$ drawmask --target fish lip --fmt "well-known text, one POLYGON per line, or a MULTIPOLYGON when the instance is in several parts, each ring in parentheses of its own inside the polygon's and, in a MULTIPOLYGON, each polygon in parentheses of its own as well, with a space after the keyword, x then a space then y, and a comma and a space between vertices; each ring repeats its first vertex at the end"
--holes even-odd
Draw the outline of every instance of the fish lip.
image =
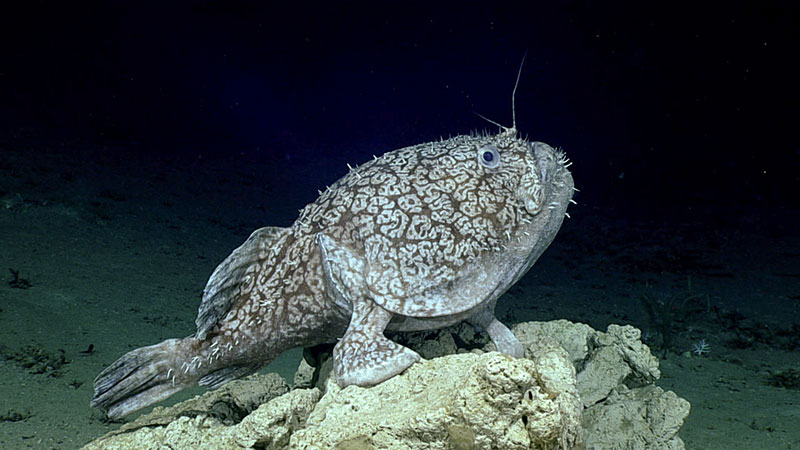
POLYGON ((543 185, 552 190, 549 194, 559 198, 563 196, 562 187, 570 199, 574 183, 572 176, 565 163, 567 161, 566 157, 562 152, 543 142, 533 142, 532 150, 543 185))
POLYGON ((530 152, 529 172, 524 175, 517 192, 517 196, 525 211, 532 216, 538 215, 546 204, 553 202, 559 203, 568 202, 572 195, 573 187, 573 181, 570 173, 565 164, 566 158, 560 152, 544 142, 534 141, 527 144, 530 152))

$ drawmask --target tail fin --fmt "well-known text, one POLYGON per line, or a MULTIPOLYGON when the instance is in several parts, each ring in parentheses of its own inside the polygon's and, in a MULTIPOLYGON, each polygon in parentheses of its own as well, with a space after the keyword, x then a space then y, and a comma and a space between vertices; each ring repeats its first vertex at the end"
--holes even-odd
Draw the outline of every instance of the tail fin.
POLYGON ((187 374, 180 370, 186 360, 189 350, 185 343, 186 339, 170 339, 158 344, 137 349, 125 354, 99 374, 95 380, 94 395, 90 404, 106 411, 107 416, 112 419, 117 419, 164 399, 181 390, 196 383, 198 377, 194 374, 187 374))

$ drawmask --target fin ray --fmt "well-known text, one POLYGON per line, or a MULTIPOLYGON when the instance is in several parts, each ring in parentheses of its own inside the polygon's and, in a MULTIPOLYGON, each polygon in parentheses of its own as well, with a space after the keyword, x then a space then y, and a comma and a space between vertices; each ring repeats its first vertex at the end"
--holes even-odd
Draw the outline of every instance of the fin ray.
POLYGON ((204 289, 201 303, 195 323, 197 327, 196 338, 203 340, 208 333, 229 310, 236 299, 243 283, 247 282, 247 275, 254 272, 257 262, 266 258, 275 244, 276 240, 284 234, 288 233, 288 229, 279 227, 263 227, 253 232, 245 242, 237 248, 223 261, 219 264, 210 277, 204 289))
POLYGON ((244 377, 253 373, 258 370, 259 367, 242 366, 233 366, 220 369, 203 376, 199 381, 198 384, 209 388, 210 389, 216 389, 229 382, 230 381, 244 377))
POLYGON ((193 383, 192 377, 170 377, 170 371, 177 363, 175 359, 180 353, 176 348, 181 346, 181 339, 171 339, 158 344, 133 350, 124 355, 100 373, 94 381, 94 395, 89 405, 105 410, 109 418, 116 419, 164 399, 193 383))

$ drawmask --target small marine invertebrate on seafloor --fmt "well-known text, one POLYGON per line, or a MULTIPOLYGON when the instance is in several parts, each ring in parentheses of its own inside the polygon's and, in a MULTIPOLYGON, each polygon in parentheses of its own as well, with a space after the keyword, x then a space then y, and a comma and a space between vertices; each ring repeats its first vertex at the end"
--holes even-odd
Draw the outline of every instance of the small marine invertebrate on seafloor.
MULTIPOLYGON (((666 359, 668 351, 675 350, 672 346, 673 338, 683 325, 691 320, 694 315, 701 312, 704 308, 699 302, 700 296, 691 292, 691 285, 687 291, 672 294, 668 292, 654 291, 648 287, 640 294, 640 300, 650 321, 650 326, 661 335, 661 358, 666 359)), ((654 343, 648 345, 655 346, 655 341, 654 343)))
POLYGON ((9 268, 10 271, 13 277, 11 281, 8 282, 9 286, 13 288, 26 289, 32 287, 32 283, 28 280, 20 277, 19 271, 12 268, 9 268))
POLYGON ((702 339, 696 343, 692 347, 691 352, 698 356, 702 356, 710 353, 710 346, 705 339, 702 339))

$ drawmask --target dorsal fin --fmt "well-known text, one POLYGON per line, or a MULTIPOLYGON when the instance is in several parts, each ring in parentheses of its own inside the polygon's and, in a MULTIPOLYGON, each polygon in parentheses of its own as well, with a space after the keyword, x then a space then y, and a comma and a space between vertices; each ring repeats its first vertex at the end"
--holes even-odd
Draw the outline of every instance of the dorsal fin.
POLYGON ((512 127, 510 128, 504 126, 499 123, 487 118, 479 113, 475 112, 476 115, 490 123, 495 125, 503 129, 503 133, 506 134, 515 135, 517 131, 516 124, 515 97, 516 92, 521 76, 522 69, 527 55, 527 49, 522 58, 518 72, 516 80, 515 85, 512 91, 512 127))
POLYGON ((240 287, 257 268, 257 263, 265 259, 276 244, 277 239, 283 234, 288 232, 288 228, 272 227, 265 227, 254 231, 246 241, 232 252, 214 271, 210 277, 203 291, 203 296, 196 320, 197 330, 195 335, 197 339, 204 339, 208 333, 229 310, 240 292, 240 287))
POLYGON ((515 96, 517 89, 521 76, 522 69, 527 55, 527 49, 522 58, 518 72, 517 78, 514 87, 512 91, 512 129, 516 131, 516 121, 515 100, 515 96))

